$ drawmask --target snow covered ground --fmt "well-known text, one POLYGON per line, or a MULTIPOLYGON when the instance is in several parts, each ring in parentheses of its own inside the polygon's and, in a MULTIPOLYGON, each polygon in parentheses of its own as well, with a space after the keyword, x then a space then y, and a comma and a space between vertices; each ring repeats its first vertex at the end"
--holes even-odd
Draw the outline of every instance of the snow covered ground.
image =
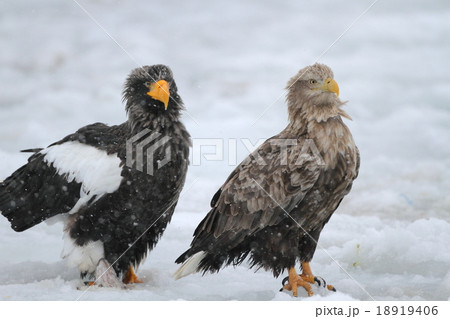
POLYGON ((176 281, 170 276, 178 267, 172 261, 188 247, 195 227, 209 209, 209 200, 237 163, 248 154, 245 145, 272 136, 285 127, 287 118, 283 89, 288 79, 301 68, 318 60, 331 66, 341 90, 341 98, 349 101, 345 108, 355 121, 347 121, 361 152, 361 169, 352 191, 324 229, 312 265, 313 271, 337 287, 338 292, 332 293, 317 288, 315 300, 450 300, 450 39, 450 5, 448 1, 379 1, 365 14, 330 48, 331 44, 372 4, 373 0, 333 1, 202 1, 154 1, 86 0, 77 2, 103 27, 98 26, 73 0, 7 1, 0 2, 0 180, 26 162, 26 155, 18 153, 21 149, 46 146, 84 125, 98 121, 116 125, 126 119, 121 99, 122 84, 129 71, 141 64, 165 63, 171 67, 187 109, 183 119, 204 154, 214 152, 217 141, 223 141, 223 158, 212 162, 197 154, 202 163, 190 166, 184 192, 165 235, 138 272, 144 283, 123 291, 96 287, 78 291, 79 279, 77 271, 68 269, 60 258, 62 226, 42 224, 22 233, 12 231, 6 219, 0 217, 0 300, 296 300, 287 293, 278 292, 282 282, 267 272, 250 270, 245 266, 229 267, 214 275, 193 275, 176 281), (106 34, 105 30, 117 41, 118 45, 106 34))

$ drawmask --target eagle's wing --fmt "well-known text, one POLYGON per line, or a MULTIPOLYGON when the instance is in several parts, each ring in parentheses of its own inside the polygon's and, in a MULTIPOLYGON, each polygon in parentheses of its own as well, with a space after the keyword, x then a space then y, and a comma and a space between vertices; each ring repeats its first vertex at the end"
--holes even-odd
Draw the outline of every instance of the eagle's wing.
POLYGON ((11 223, 11 227, 17 231, 23 231, 55 215, 74 212, 89 201, 93 201, 104 194, 112 192, 118 188, 121 180, 121 160, 114 154, 109 154, 105 151, 86 143, 86 141, 105 140, 105 138, 99 138, 99 134, 104 137, 106 125, 98 123, 85 127, 60 141, 55 143, 31 156, 26 164, 17 170, 0 185, 0 211, 11 223))
POLYGON ((80 193, 80 183, 73 180, 69 181, 62 175, 58 174, 55 168, 46 162, 43 154, 38 153, 30 157, 28 163, 17 170, 0 185, 0 211, 10 222, 12 228, 16 231, 23 231, 53 216, 70 211, 71 209, 79 199, 80 193))
POLYGON ((237 167, 215 195, 211 203, 212 209, 197 228, 194 234, 194 242, 207 234, 213 233, 216 239, 226 233, 224 240, 233 240, 250 235, 268 226, 274 225, 286 218, 293 218, 287 214, 302 201, 305 195, 315 184, 320 174, 323 164, 319 155, 309 152, 308 143, 312 141, 301 138, 297 140, 287 140, 274 137, 268 140, 237 167))

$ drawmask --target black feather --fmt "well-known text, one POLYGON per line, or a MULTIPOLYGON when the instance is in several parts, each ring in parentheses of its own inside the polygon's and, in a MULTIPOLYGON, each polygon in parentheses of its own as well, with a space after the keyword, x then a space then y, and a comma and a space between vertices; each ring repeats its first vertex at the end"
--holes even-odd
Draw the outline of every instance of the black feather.
MULTIPOLYGON (((180 112, 184 107, 170 69, 165 65, 143 66, 132 71, 126 80, 123 95, 129 120, 119 125, 109 126, 102 123, 95 123, 81 128, 76 132, 50 145, 49 148, 74 142, 93 147, 111 156, 118 158, 121 180, 117 190, 109 193, 97 194, 75 211, 71 210, 80 198, 82 184, 73 180, 69 182, 67 176, 59 172, 53 165, 45 161, 45 149, 28 149, 23 152, 34 152, 27 164, 17 170, 0 185, 0 211, 11 223, 12 228, 17 231, 23 231, 53 216, 71 211, 71 214, 66 214, 65 230, 76 245, 82 247, 92 242, 100 241, 103 245, 106 260, 112 264, 118 275, 124 274, 130 266, 137 266, 156 244, 170 221, 185 181, 188 164, 190 136, 180 119, 180 112), (137 170, 135 164, 127 162, 127 140, 146 129, 168 140, 153 151, 152 174, 137 170), (162 102, 147 95, 149 88, 148 83, 166 79, 170 86, 170 100, 166 111, 162 102), (166 164, 160 167, 162 160, 168 160, 166 164)), ((135 149, 131 155, 136 155, 135 149)))
POLYGON ((43 160, 44 155, 34 155, 29 159, 29 163, 20 168, 4 181, 0 187, 0 211, 10 222, 13 229, 19 232, 23 231, 55 215, 68 212, 79 198, 80 188, 80 184, 75 182, 68 182, 64 176, 57 174, 56 169, 43 160))
POLYGON ((23 153, 27 152, 32 153, 37 153, 41 151, 42 150, 44 149, 42 148, 34 148, 32 149, 27 149, 19 151, 21 152, 25 152, 23 153))

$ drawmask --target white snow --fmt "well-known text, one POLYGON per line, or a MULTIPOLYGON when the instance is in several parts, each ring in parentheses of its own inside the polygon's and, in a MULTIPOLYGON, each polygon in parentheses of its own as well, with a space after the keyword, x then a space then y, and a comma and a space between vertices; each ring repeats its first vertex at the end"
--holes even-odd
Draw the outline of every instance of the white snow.
POLYGON ((308 300, 450 300, 450 70, 450 5, 447 0, 379 1, 348 30, 325 54, 321 55, 373 1, 240 1, 122 1, 116 0, 78 1, 126 51, 126 53, 72 1, 44 0, 37 2, 19 0, 0 2, 0 82, 0 181, 25 163, 28 155, 17 152, 22 149, 45 146, 94 121, 117 125, 126 119, 121 97, 122 84, 129 72, 139 64, 165 63, 171 67, 186 108, 182 118, 192 136, 200 141, 198 161, 190 167, 184 191, 172 220, 161 240, 136 273, 144 282, 125 290, 95 287, 84 291, 76 290, 80 283, 78 271, 66 267, 59 254, 63 246, 62 225, 41 224, 22 233, 14 233, 5 217, 0 218, 0 300, 297 300, 286 292, 280 292, 282 277, 274 279, 270 272, 249 270, 246 265, 225 268, 217 274, 194 274, 175 281, 172 275, 179 266, 173 261, 188 248, 194 229, 207 212, 211 198, 235 166, 249 153, 245 146, 274 135, 285 127, 287 119, 283 88, 290 77, 317 60, 330 66, 340 87, 340 98, 349 102, 343 107, 354 120, 347 122, 361 153, 361 170, 353 188, 323 231, 311 266, 314 273, 336 287, 336 294, 314 286, 316 295, 308 300))

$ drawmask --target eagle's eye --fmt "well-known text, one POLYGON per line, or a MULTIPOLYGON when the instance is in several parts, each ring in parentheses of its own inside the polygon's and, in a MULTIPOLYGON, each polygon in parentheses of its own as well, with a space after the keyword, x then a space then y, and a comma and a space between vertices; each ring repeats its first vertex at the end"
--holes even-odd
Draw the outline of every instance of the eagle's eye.
POLYGON ((147 81, 143 84, 147 87, 150 87, 151 83, 148 81, 147 81))
POLYGON ((318 82, 316 80, 312 79, 308 82, 311 84, 315 84, 318 82))

